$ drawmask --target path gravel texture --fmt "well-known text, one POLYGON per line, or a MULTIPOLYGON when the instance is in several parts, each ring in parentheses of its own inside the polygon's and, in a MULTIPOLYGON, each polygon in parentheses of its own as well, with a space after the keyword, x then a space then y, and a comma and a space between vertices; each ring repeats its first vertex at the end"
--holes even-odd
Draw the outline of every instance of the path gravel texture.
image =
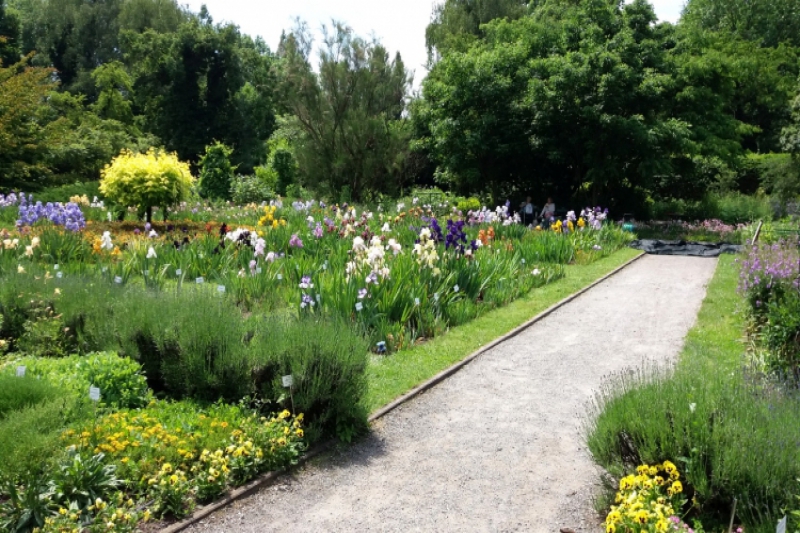
POLYGON ((590 401, 606 376, 651 361, 667 363, 678 354, 688 329, 693 325, 717 259, 648 255, 518 335, 487 352, 458 373, 379 420, 368 438, 314 461, 259 492, 203 520, 190 529, 195 532, 429 532, 433 531, 498 532, 558 532, 562 526, 579 532, 603 530, 590 502, 600 474, 585 448, 582 430, 590 401))

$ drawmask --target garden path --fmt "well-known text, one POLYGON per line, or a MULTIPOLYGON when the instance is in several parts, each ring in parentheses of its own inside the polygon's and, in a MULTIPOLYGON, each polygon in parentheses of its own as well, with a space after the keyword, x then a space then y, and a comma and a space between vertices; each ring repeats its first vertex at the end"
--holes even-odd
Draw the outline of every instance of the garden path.
POLYGON ((592 510, 591 498, 600 477, 586 449, 582 431, 588 404, 606 376, 649 361, 668 362, 678 354, 687 332, 693 323, 717 263, 716 259, 648 255, 513 338, 491 349, 453 376, 377 421, 368 438, 314 461, 259 492, 197 523, 190 531, 209 532, 494 531, 558 532, 563 526, 579 531, 603 530, 592 510))

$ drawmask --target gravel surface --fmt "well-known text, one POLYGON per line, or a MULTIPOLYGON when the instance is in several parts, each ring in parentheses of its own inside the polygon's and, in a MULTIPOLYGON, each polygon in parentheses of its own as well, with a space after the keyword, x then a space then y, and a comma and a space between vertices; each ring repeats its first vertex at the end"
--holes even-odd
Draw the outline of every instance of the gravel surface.
POLYGON ((588 404, 604 377, 647 361, 668 362, 677 355, 698 311, 716 264, 716 259, 648 255, 517 336, 497 346, 442 383, 379 420, 368 438, 314 461, 290 475, 196 524, 189 531, 206 532, 492 531, 557 532, 566 526, 577 532, 603 530, 590 501, 601 475, 587 452, 582 435, 588 404))

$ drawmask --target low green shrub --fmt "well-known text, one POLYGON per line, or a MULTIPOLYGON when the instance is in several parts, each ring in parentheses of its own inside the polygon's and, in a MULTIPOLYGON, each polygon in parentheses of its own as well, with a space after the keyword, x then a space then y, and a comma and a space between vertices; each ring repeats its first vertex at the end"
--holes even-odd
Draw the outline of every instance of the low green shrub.
POLYGON ((469 211, 476 211, 480 210, 482 205, 480 199, 473 197, 462 199, 457 202, 456 206, 458 210, 465 214, 469 211))
POLYGON ((777 298, 771 298, 766 305, 765 321, 760 331, 760 339, 766 349, 766 361, 768 369, 778 374, 782 377, 792 379, 795 383, 800 382, 800 293, 796 290, 789 289, 777 298))
POLYGON ((293 406, 295 412, 304 414, 308 423, 308 438, 313 441, 325 435, 334 435, 346 442, 366 430, 367 413, 362 401, 366 393, 367 346, 363 338, 357 335, 343 322, 309 318, 298 321, 272 321, 252 339, 254 352, 269 355, 260 357, 259 365, 254 371, 257 377, 257 386, 266 398, 281 399, 285 407, 293 406), (291 374, 295 383, 290 391, 283 387, 281 377, 291 374))
POLYGON ((34 201, 40 201, 44 204, 48 202, 59 202, 64 203, 69 202, 71 197, 78 196, 85 196, 91 201, 96 197, 100 200, 104 199, 99 189, 99 181, 89 181, 46 188, 40 191, 34 193, 34 201))
POLYGON ((16 377, 16 375, 0 375, 0 420, 9 413, 39 404, 46 401, 54 399, 63 395, 62 391, 45 381, 27 374, 23 377, 16 377))
POLYGON ((18 365, 26 366, 26 374, 44 379, 78 396, 87 396, 90 385, 101 389, 101 403, 118 408, 135 408, 145 406, 150 398, 150 393, 140 365, 135 361, 112 352, 90 353, 86 356, 74 355, 58 359, 46 358, 26 357, 16 360, 8 366, 10 372, 18 365))
POLYGON ((772 219, 774 213, 768 197, 761 195, 754 195, 750 196, 737 193, 715 194, 710 193, 700 200, 695 201, 676 199, 667 199, 654 202, 651 208, 650 218, 654 220, 669 220, 676 217, 688 221, 694 221, 718 219, 728 224, 746 223, 762 219, 767 220, 772 219))
POLYGON ((741 337, 745 324, 742 299, 736 292, 738 270, 732 257, 723 257, 695 326, 689 334, 677 367, 673 372, 654 370, 620 375, 611 380, 597 397, 596 408, 588 428, 588 446, 595 459, 617 477, 639 464, 674 461, 685 475, 686 484, 706 525, 727 524, 733 499, 737 499, 737 519, 749 531, 773 527, 791 501, 800 472, 800 427, 797 423, 797 414, 800 410, 800 397, 743 370, 744 352, 741 337))
POLYGON ((91 417, 93 411, 88 399, 77 399, 66 397, 47 401, 8 413, 0 422, 0 480, 5 479, 17 480, 31 473, 36 473, 44 471, 63 455, 64 448, 61 444, 60 437, 65 427, 91 417))
POLYGON ((264 181, 257 176, 237 176, 231 183, 231 191, 232 201, 238 205, 244 205, 252 203, 259 203, 273 199, 275 195, 272 189, 264 183, 264 181))

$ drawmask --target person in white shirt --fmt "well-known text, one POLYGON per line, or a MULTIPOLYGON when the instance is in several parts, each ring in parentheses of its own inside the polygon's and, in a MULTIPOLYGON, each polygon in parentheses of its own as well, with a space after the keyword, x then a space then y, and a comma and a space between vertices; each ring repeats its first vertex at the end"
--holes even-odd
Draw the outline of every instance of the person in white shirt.
POLYGON ((534 214, 534 207, 532 203, 532 199, 529 195, 522 207, 523 223, 525 226, 529 225, 533 222, 534 214))
POLYGON ((544 206, 542 210, 540 215, 544 220, 546 222, 553 218, 555 214, 556 208, 551 197, 547 197, 547 202, 544 206))

